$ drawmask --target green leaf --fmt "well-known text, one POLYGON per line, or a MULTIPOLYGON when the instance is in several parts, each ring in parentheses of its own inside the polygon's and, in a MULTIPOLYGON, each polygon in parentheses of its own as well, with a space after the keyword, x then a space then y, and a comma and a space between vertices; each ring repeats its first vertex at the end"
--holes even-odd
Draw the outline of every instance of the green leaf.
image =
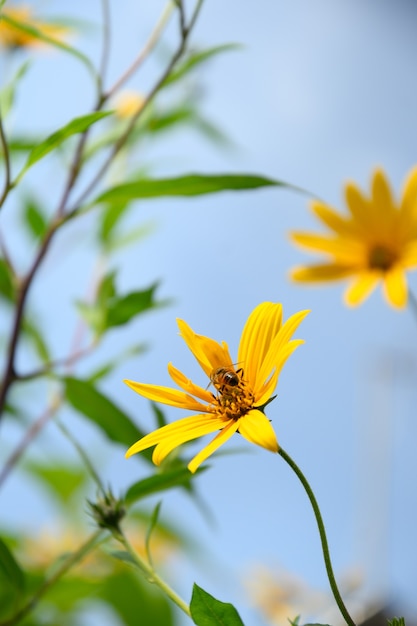
POLYGON ((23 22, 21 22, 7 14, 2 13, 1 18, 3 21, 33 37, 60 49, 65 52, 67 52, 81 61, 92 75, 95 81, 98 82, 98 77, 94 66, 88 57, 73 47, 65 43, 47 35, 39 29, 38 29, 33 25, 23 22))
POLYGON ((166 301, 155 301, 154 295, 158 285, 156 283, 144 290, 132 292, 120 297, 115 293, 114 274, 113 272, 105 276, 99 287, 97 299, 93 304, 77 302, 77 306, 81 314, 97 336, 102 335, 107 329, 126 324, 135 317, 151 309, 166 304, 166 301))
POLYGON ((15 292, 14 283, 12 273, 5 259, 0 258, 0 296, 6 300, 10 302, 14 302, 15 292))
POLYGON ((131 554, 126 551, 123 551, 111 550, 106 552, 114 558, 128 564, 132 565, 136 568, 139 567, 137 563, 131 555, 131 554))
POLYGON ((146 532, 145 542, 145 546, 147 558, 152 567, 153 566, 153 562, 151 554, 150 546, 150 542, 153 530, 154 530, 157 524, 160 510, 162 502, 158 502, 152 513, 151 520, 146 532))
POLYGON ((7 586, 13 589, 15 595, 21 596, 25 587, 25 580, 24 573, 17 561, 15 559, 12 553, 4 541, 0 537, 0 578, 2 582, 1 586, 7 586))
POLYGON ((25 222, 31 235, 36 239, 41 239, 47 230, 47 221, 39 206, 36 201, 32 197, 25 202, 24 211, 24 216, 25 222))
POLYGON ((42 481, 43 484, 57 497, 61 500, 63 504, 68 504, 68 499, 87 483, 88 477, 82 468, 76 466, 72 466, 58 462, 47 465, 33 461, 25 464, 25 470, 42 481))
POLYGON ((42 334, 41 330, 37 327, 33 318, 26 316, 23 321, 23 330, 26 336, 32 343, 33 347, 41 360, 45 363, 50 361, 50 352, 47 344, 42 334))
POLYGON ((194 477, 186 467, 181 467, 178 469, 168 470, 161 473, 150 476, 135 483, 127 490, 124 500, 127 505, 131 505, 139 500, 156 493, 180 486, 189 486, 194 477))
POLYGON ((387 620, 387 622, 388 626, 405 626, 405 618, 403 617, 394 617, 390 620, 387 620))
POLYGON ((98 197, 94 203, 124 201, 167 196, 194 196, 232 190, 244 190, 275 186, 292 187, 283 182, 255 175, 245 174, 231 174, 222 175, 211 174, 207 175, 195 174, 190 174, 174 178, 156 179, 144 179, 129 183, 122 184, 108 190, 98 197))
POLYGON ((125 324, 134 317, 144 312, 161 304, 155 302, 154 295, 158 285, 157 283, 144 290, 132 292, 124 296, 115 298, 108 302, 107 318, 106 323, 107 328, 125 324))
MULTIPOLYGON (((122 444, 126 446, 130 446, 145 435, 136 426, 126 414, 92 384, 85 380, 68 377, 64 379, 66 391, 66 397, 71 406, 98 426, 107 436, 112 441, 122 444)), ((150 451, 143 455, 150 461, 150 451)))
POLYGON ((10 82, 0 91, 0 112, 3 120, 5 119, 12 107, 14 102, 16 89, 20 80, 22 79, 29 67, 30 63, 29 61, 26 61, 17 71, 10 82))
POLYGON ((244 626, 244 625, 236 609, 229 603, 224 603, 216 599, 194 583, 190 608, 192 619, 197 626, 244 626))
POLYGON ((51 135, 31 150, 26 163, 23 169, 18 176, 15 184, 19 181, 29 168, 63 143, 67 139, 73 135, 85 132, 93 124, 112 113, 110 110, 105 112, 94 112, 75 118, 70 122, 51 135))
POLYGON ((108 205, 101 213, 101 222, 99 232, 99 238, 101 242, 106 243, 108 242, 113 231, 125 213, 128 206, 128 202, 116 202, 108 205))
POLYGON ((193 69, 215 56, 224 52, 236 50, 242 48, 241 44, 231 43, 214 47, 192 54, 170 74, 164 82, 163 86, 171 85, 179 80, 193 69))
POLYGON ((136 571, 129 567, 116 567, 114 573, 101 578, 99 586, 96 584, 97 590, 96 595, 101 598, 117 615, 116 622, 127 626, 173 626, 174 622, 172 604, 159 590, 155 590, 155 585, 150 586, 143 576, 138 576, 136 571))

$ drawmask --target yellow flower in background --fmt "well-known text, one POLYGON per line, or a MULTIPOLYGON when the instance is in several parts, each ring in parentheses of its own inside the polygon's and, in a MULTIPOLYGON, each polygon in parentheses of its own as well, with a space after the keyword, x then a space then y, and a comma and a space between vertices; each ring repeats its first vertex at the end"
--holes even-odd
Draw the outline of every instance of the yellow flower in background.
POLYGON ((131 90, 125 90, 119 94, 115 100, 114 111, 117 116, 122 119, 126 119, 131 117, 135 114, 142 109, 145 103, 145 97, 138 92, 131 90))
POLYGON ((31 7, 24 5, 13 7, 3 7, 0 11, 0 46, 7 48, 32 47, 38 47, 45 46, 45 42, 24 28, 34 29, 44 36, 54 39, 59 42, 63 42, 66 34, 70 31, 66 26, 51 23, 47 23, 40 21, 34 17, 31 7))
POLYGON ((345 302, 351 306, 359 305, 368 297, 378 283, 382 283, 384 295, 388 303, 394 307, 403 308, 407 303, 407 293, 406 270, 417 269, 417 166, 410 172, 404 184, 401 202, 395 201, 385 174, 380 168, 375 171, 372 180, 370 197, 365 197, 354 183, 347 183, 345 190, 345 195, 349 213, 345 215, 340 214, 325 204, 317 201, 313 202, 311 206, 313 212, 330 231, 327 235, 319 235, 302 232, 291 232, 291 237, 294 242, 304 248, 328 255, 322 264, 302 266, 293 269, 291 275, 294 282, 307 283, 316 283, 351 278, 352 282, 345 293, 345 302))
POLYGON ((237 432, 250 442, 274 452, 278 452, 277 438, 271 424, 263 412, 264 406, 269 402, 277 384, 282 367, 289 356, 303 341, 290 339, 309 311, 301 311, 282 323, 283 312, 281 304, 266 302, 256 307, 249 317, 242 332, 236 361, 232 361, 227 344, 196 334, 183 320, 177 320, 181 335, 207 376, 209 385, 205 388, 196 385, 170 363, 168 367, 169 375, 182 390, 124 380, 134 391, 151 400, 198 413, 164 426, 145 436, 128 449, 126 458, 155 445, 153 461, 157 466, 177 447, 191 440, 219 431, 212 441, 199 452, 187 466, 193 474, 204 461, 237 432), (214 388, 214 392, 209 390, 210 385, 214 388))

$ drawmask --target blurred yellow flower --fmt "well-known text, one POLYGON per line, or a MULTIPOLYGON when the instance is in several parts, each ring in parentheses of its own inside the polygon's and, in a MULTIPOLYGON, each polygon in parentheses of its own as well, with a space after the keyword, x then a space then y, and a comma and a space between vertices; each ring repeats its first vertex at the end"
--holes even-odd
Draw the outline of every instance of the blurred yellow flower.
POLYGON ((275 433, 263 410, 274 392, 282 367, 289 356, 303 341, 290 339, 309 311, 301 311, 282 323, 283 310, 281 304, 266 302, 256 307, 247 320, 241 336, 236 363, 231 360, 227 343, 220 344, 210 338, 196 334, 183 320, 177 320, 181 335, 209 379, 209 386, 205 388, 196 385, 170 363, 168 369, 171 378, 182 390, 124 380, 134 391, 151 400, 199 413, 164 426, 147 435, 130 447, 126 454, 127 458, 156 444, 152 459, 157 466, 178 446, 199 437, 219 431, 213 440, 197 454, 188 465, 189 470, 194 473, 200 465, 236 432, 252 443, 263 447, 273 452, 278 452, 278 445, 275 433), (209 391, 210 384, 216 393, 209 391))
POLYGON ((120 118, 124 119, 132 117, 135 114, 141 109, 142 109, 145 103, 145 97, 138 92, 131 90, 125 90, 119 94, 115 100, 115 104, 114 109, 116 115, 120 118))
POLYGON ((0 46, 7 48, 32 47, 37 47, 44 46, 46 42, 30 32, 31 28, 37 31, 42 35, 51 38, 59 42, 63 42, 65 35, 69 32, 68 28, 62 25, 48 23, 40 21, 33 16, 32 8, 26 5, 21 5, 14 7, 3 7, 0 11, 0 46))
POLYGON ((346 201, 349 211, 348 215, 341 215, 325 204, 315 200, 311 206, 313 212, 331 232, 325 235, 317 235, 304 232, 291 232, 291 239, 301 247, 328 255, 329 259, 320 264, 296 267, 292 270, 291 277, 295 282, 310 283, 333 281, 351 277, 353 279, 345 294, 345 303, 351 306, 359 305, 368 297, 378 283, 382 283, 384 296, 392 307, 403 308, 407 303, 407 293, 406 270, 417 269, 417 167, 413 167, 404 184, 401 201, 396 203, 384 172, 378 168, 373 174, 370 198, 364 196, 354 183, 347 183, 345 190, 346 201))

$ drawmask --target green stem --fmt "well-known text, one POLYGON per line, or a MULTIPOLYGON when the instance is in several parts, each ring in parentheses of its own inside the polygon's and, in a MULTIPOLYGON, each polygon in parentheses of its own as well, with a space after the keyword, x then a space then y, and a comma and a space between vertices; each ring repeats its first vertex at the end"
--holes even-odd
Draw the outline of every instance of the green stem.
POLYGON ((12 617, 6 621, 0 623, 0 626, 13 626, 18 623, 35 608, 40 600, 54 584, 56 584, 60 578, 76 564, 82 560, 88 553, 95 548, 102 539, 103 531, 99 530, 90 536, 90 537, 76 552, 72 553, 50 577, 46 579, 41 586, 24 606, 12 617))
POLYGON ((326 570, 331 589, 336 602, 346 622, 350 626, 355 626, 355 622, 350 615, 343 601, 338 588, 333 571, 327 539, 324 524, 318 504, 313 492, 306 478, 300 469, 288 454, 281 448, 278 452, 295 473, 302 484, 310 500, 318 526, 322 547, 326 570))
POLYGON ((137 567, 145 574, 148 581, 157 585, 165 595, 169 597, 185 614, 191 617, 190 609, 186 602, 155 572, 152 566, 138 555, 135 551, 126 537, 120 529, 117 533, 113 531, 116 539, 123 545, 137 567))

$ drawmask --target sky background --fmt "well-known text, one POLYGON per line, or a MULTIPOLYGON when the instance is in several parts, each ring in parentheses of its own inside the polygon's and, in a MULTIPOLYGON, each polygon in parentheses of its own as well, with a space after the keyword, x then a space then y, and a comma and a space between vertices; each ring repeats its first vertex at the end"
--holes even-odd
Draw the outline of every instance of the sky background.
MULTIPOLYGON (((405 615, 416 615, 417 546, 416 541, 417 494, 415 489, 417 424, 415 419, 417 322, 410 310, 396 312, 386 306, 379 290, 359 309, 349 310, 342 303, 343 284, 313 290, 289 284, 288 269, 308 258, 288 242, 289 229, 316 228, 304 196, 280 188, 191 199, 139 202, 127 226, 151 222, 156 226, 152 235, 114 260, 122 267, 119 278, 121 290, 142 288, 158 278, 161 296, 173 299, 170 306, 131 324, 123 333, 152 346, 146 354, 126 363, 103 389, 136 417, 141 429, 152 430, 153 420, 148 403, 120 382, 124 378, 163 385, 169 383, 166 365, 170 360, 197 383, 207 384, 177 332, 175 317, 185 319, 196 332, 228 342, 232 354, 236 354, 241 330, 250 311, 263 300, 283 302, 286 317, 304 308, 312 310, 295 335, 306 341, 287 362, 278 385, 278 397, 268 409, 280 443, 304 470, 321 505, 337 578, 351 571, 361 571, 367 597, 396 602, 405 615)), ((233 145, 221 150, 193 131, 179 132, 147 150, 144 159, 155 175, 166 176, 191 172, 245 172, 265 175, 305 188, 335 206, 343 208, 343 185, 349 178, 367 190, 373 168, 383 166, 398 196, 406 174, 415 163, 417 88, 415 77, 417 6, 404 0, 267 1, 206 0, 191 41, 199 49, 236 41, 243 46, 216 59, 199 72, 203 113, 227 133, 233 145)), ((249 625, 264 626, 261 615, 253 610, 244 585, 256 565, 286 569, 318 590, 328 590, 316 526, 306 495, 282 459, 234 438, 226 447, 241 453, 217 456, 198 480, 199 493, 214 515, 209 523, 191 500, 177 490, 164 496, 162 516, 184 528, 204 546, 200 554, 185 558, 172 578, 179 593, 188 598, 193 580, 220 599, 233 602, 249 625)), ((46 135, 92 107, 92 90, 85 68, 68 56, 52 53, 40 55, 22 85, 13 124, 23 130, 35 127, 46 135)), ((94 266, 88 217, 56 240, 32 295, 50 330, 57 354, 65 353, 74 331, 75 317, 64 304, 85 294, 94 266)), ((122 7, 112 2, 113 38, 108 83, 112 83, 138 52, 164 4, 125 0, 122 7)), ((100 462, 102 477, 118 491, 146 474, 146 466, 123 457, 124 450, 108 446, 97 431, 71 414, 66 423, 83 437, 100 462)), ((24 494, 21 503, 3 515, 6 523, 28 524, 45 525, 49 511, 18 475, 8 481, 0 500, 16 502, 24 494)), ((72 15, 99 24, 100 2, 36 2, 45 15, 72 15)), ((27 177, 50 206, 61 190, 44 165, 27 177)), ((149 61, 128 87, 145 92, 161 61, 149 61)), ((98 60, 99 27, 93 28, 73 43, 98 60)), ((39 441, 39 456, 65 447, 51 427, 39 441)), ((104 342, 97 359, 112 353, 120 338, 115 332, 104 342)), ((19 223, 9 208, 3 222, 13 237, 19 223)), ((31 249, 16 242, 16 255, 24 267, 31 249)), ((10 425, 3 435, 9 444, 20 439, 19 431, 10 425)), ((175 40, 175 28, 169 26, 165 46, 175 40)), ((181 411, 166 409, 169 420, 182 417, 181 411)), ((4 58, 0 64, 0 75, 10 70, 4 58)), ((417 292, 415 276, 409 282, 417 292)))

